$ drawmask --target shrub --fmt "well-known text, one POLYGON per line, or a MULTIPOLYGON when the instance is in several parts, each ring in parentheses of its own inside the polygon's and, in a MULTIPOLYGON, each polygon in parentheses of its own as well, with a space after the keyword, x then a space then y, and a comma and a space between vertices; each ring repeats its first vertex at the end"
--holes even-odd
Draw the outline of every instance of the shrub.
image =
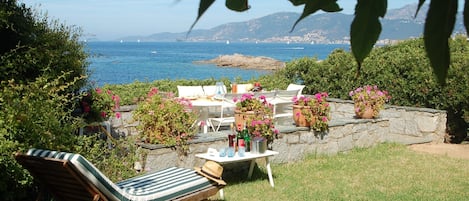
POLYGON ((60 76, 64 72, 70 72, 65 79, 62 79, 63 83, 73 83, 75 84, 67 89, 71 91, 76 91, 85 85, 86 80, 73 81, 76 77, 80 77, 86 73, 88 63, 86 62, 87 54, 85 53, 83 44, 77 41, 81 34, 81 29, 74 27, 69 27, 55 20, 51 20, 40 14, 37 13, 14 0, 12 1, 0 1, 0 34, 2 37, 2 44, 0 48, 0 80, 8 80, 13 79, 17 82, 26 83, 34 80, 39 77, 54 78, 60 76))
POLYGON ((77 119, 71 116, 71 109, 67 108, 72 104, 73 96, 67 95, 60 95, 68 86, 58 85, 66 75, 54 80, 49 80, 40 78, 36 81, 28 84, 29 85, 15 83, 13 80, 1 82, 0 101, 0 140, 1 163, 0 177, 3 178, 0 182, 0 192, 6 200, 15 200, 24 196, 24 191, 32 185, 32 181, 28 174, 14 161, 13 154, 18 151, 23 151, 31 147, 42 148, 47 148, 57 150, 69 150, 69 146, 75 144, 75 139, 73 135, 77 127, 77 119))
POLYGON ((158 89, 154 88, 148 93, 147 99, 143 102, 138 104, 137 108, 134 112, 134 117, 139 123, 138 127, 141 132, 141 136, 144 141, 148 143, 160 144, 168 146, 175 146, 180 147, 181 154, 187 152, 187 141, 196 135, 198 127, 194 125, 197 119, 197 115, 189 109, 191 109, 190 101, 183 99, 173 98, 172 93, 166 94, 162 94, 158 92, 158 89))
POLYGON ((451 142, 460 142, 467 136, 467 118, 466 120, 469 110, 469 89, 467 85, 469 78, 467 74, 469 66, 469 44, 465 37, 456 37, 451 41, 451 66, 448 72, 447 86, 440 86, 432 73, 429 61, 425 53, 422 39, 411 39, 392 45, 374 48, 369 57, 364 60, 359 76, 357 78, 357 66, 353 59, 351 53, 339 49, 332 52, 324 61, 318 62, 316 58, 303 58, 288 62, 285 70, 279 71, 277 76, 284 76, 289 78, 291 82, 300 81, 306 85, 304 92, 308 94, 313 94, 320 91, 328 91, 331 97, 343 99, 349 99, 348 94, 351 90, 364 85, 377 85, 387 90, 393 97, 389 103, 394 105, 423 107, 446 110, 448 114, 448 122, 447 127, 452 137, 451 142))

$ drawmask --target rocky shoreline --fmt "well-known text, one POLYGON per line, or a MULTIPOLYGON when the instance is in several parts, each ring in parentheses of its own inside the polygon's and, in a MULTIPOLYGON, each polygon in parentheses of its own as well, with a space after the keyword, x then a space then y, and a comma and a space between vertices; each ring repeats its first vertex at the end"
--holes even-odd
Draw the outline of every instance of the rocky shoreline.
POLYGON ((280 61, 269 57, 259 56, 256 57, 239 54, 234 54, 232 55, 221 55, 216 58, 210 60, 194 61, 195 64, 215 64, 221 67, 236 67, 246 69, 272 70, 277 70, 285 67, 285 62, 280 61))

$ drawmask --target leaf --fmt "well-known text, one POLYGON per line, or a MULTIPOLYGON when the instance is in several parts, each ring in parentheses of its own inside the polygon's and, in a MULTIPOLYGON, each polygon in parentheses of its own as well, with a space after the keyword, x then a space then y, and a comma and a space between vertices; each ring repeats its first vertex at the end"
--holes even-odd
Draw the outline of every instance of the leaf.
POLYGON ((294 6, 298 6, 306 3, 306 0, 289 0, 294 6))
POLYGON ((186 35, 186 37, 187 37, 195 25, 205 12, 215 1, 216 0, 200 0, 199 6, 198 15, 196 19, 192 25, 191 26, 189 30, 186 35))
POLYGON ((231 10, 238 11, 238 12, 242 12, 247 10, 251 7, 248 4, 248 0, 225 0, 225 6, 231 10))
MULTIPOLYGON (((299 19, 295 22, 291 30, 289 31, 292 32, 295 28, 296 26, 301 20, 314 13, 321 9, 322 10, 328 12, 338 12, 342 10, 336 2, 338 0, 310 0, 305 2, 305 6, 302 14, 299 19)), ((301 2, 299 0, 295 2, 291 1, 293 4, 301 2)), ((299 5, 302 3, 298 4, 299 5)))
POLYGON ((424 29, 424 40, 425 48, 434 72, 440 84, 444 86, 450 62, 449 44, 448 40, 453 30, 456 18, 458 0, 432 0, 428 11, 424 29))
POLYGON ((416 18, 419 11, 421 7, 425 2, 425 0, 419 0, 419 3, 415 14, 414 18, 416 18))
POLYGON ((361 64, 366 57, 370 53, 380 34, 382 29, 379 17, 384 17, 387 7, 387 0, 358 0, 355 10, 355 17, 351 25, 351 32, 350 30, 352 52, 358 64, 358 68, 357 75, 360 72, 361 64))

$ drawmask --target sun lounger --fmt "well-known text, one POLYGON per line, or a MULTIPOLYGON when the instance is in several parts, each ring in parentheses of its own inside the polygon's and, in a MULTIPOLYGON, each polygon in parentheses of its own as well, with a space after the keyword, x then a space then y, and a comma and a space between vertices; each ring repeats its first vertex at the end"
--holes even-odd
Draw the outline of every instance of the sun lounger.
POLYGON ((36 179, 58 200, 62 200, 66 201, 73 200, 160 200, 202 200, 216 194, 224 185, 205 178, 192 169, 174 167, 128 179, 117 183, 113 183, 87 160, 79 154, 68 153, 37 149, 30 149, 26 154, 16 153, 16 160, 31 173, 32 176, 36 179))

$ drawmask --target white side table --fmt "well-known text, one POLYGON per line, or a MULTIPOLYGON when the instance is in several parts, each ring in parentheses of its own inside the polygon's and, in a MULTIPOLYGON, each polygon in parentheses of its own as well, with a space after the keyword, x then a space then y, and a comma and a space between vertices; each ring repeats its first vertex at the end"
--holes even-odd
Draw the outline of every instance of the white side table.
POLYGON ((274 187, 274 183, 272 175, 272 171, 270 166, 270 162, 268 158, 270 157, 278 154, 278 152, 269 150, 266 150, 266 152, 262 154, 253 154, 250 152, 246 152, 244 157, 239 157, 236 152, 235 157, 219 157, 218 155, 214 156, 209 155, 208 153, 196 154, 195 156, 202 159, 214 161, 223 165, 224 164, 241 162, 246 161, 251 161, 247 179, 250 179, 252 175, 255 163, 255 160, 260 158, 264 158, 266 163, 266 167, 269 179, 269 182, 272 187, 274 187))

